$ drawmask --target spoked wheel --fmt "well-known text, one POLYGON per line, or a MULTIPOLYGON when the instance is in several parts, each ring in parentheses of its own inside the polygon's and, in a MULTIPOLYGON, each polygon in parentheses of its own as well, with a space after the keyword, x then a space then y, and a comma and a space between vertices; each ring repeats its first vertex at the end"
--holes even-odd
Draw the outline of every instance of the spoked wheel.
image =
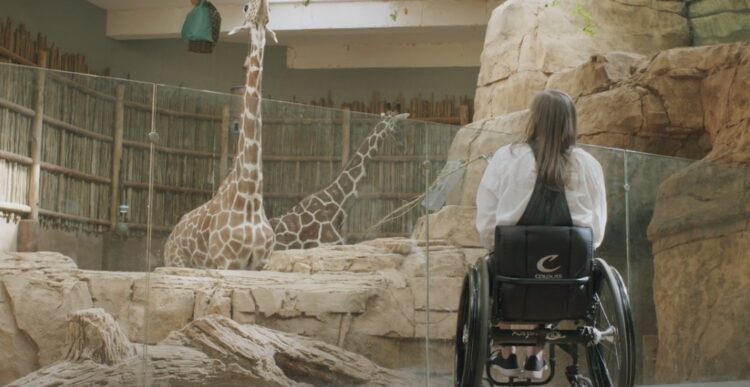
POLYGON ((594 263, 598 282, 598 288, 593 315, 592 325, 603 334, 598 344, 593 344, 587 347, 587 358, 592 381, 596 387, 630 387, 634 386, 635 366, 635 344, 631 309, 626 289, 620 275, 615 268, 611 267, 604 261, 597 258, 594 263))
POLYGON ((489 277, 484 260, 480 260, 476 265, 472 266, 463 283, 459 308, 455 344, 454 371, 454 387, 477 387, 481 385, 485 365, 488 355, 489 303, 489 277))

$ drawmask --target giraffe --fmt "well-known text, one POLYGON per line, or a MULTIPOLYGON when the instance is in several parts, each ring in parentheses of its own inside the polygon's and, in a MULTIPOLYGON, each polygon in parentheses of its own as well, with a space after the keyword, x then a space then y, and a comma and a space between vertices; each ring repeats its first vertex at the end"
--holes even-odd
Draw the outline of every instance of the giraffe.
POLYGON ((164 253, 166 266, 174 266, 219 269, 260 269, 273 248, 275 236, 264 211, 263 202, 263 183, 261 149, 262 120, 261 113, 261 88, 263 56, 268 18, 268 0, 253 0, 244 7, 245 21, 242 26, 234 29, 231 34, 247 28, 250 32, 250 49, 245 63, 247 70, 243 104, 242 127, 238 142, 239 150, 234 159, 232 169, 222 182, 214 196, 206 203, 184 215, 174 228, 165 245, 164 253))
POLYGON ((356 152, 348 161, 334 181, 321 190, 306 197, 288 212, 270 221, 276 235, 275 250, 310 248, 326 244, 342 244, 344 240, 341 231, 348 209, 352 203, 351 199, 357 195, 357 188, 358 184, 366 174, 364 165, 374 154, 382 143, 385 136, 393 132, 398 121, 407 118, 409 113, 394 115, 388 115, 376 125, 372 131, 361 143, 356 152))

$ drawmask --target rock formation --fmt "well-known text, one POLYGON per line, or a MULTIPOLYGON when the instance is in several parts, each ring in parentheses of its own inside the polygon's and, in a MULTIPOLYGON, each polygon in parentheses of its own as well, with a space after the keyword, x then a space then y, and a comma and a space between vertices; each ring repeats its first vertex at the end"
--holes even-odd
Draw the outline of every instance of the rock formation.
POLYGON ((693 0, 688 3, 689 11, 689 16, 694 45, 700 45, 744 41, 750 40, 750 15, 747 11, 750 7, 750 1, 744 0, 723 1, 719 0, 693 0))
POLYGON ((545 89, 546 83, 551 74, 568 70, 588 60, 591 55, 613 51, 623 51, 644 54, 652 54, 661 50, 690 44, 688 24, 684 2, 665 0, 645 1, 585 0, 508 0, 493 11, 486 33, 475 100, 475 121, 527 108, 535 92, 545 89))
MULTIPOLYGON (((738 293, 746 281, 738 279, 747 273, 748 198, 745 169, 720 165, 750 163, 750 46, 746 38, 750 24, 750 5, 745 1, 627 1, 509 0, 494 10, 488 27, 475 100, 475 122, 459 130, 450 149, 448 161, 468 163, 461 184, 448 194, 445 208, 430 216, 430 234, 463 246, 479 245, 472 232, 476 189, 487 163, 482 156, 520 138, 528 115, 526 109, 534 93, 546 89, 560 89, 572 95, 578 108, 579 142, 708 161, 667 178, 690 163, 685 160, 669 160, 630 154, 626 176, 622 155, 607 151, 595 152, 607 171, 611 219, 625 219, 625 178, 630 179, 629 210, 631 289, 639 332, 639 377, 645 382, 669 382, 747 378, 748 353, 729 351, 725 348, 750 347, 738 311, 747 309, 748 298, 738 293), (685 46, 734 41, 738 43, 693 47, 685 46)), ((625 268, 625 225, 612 221, 607 235, 614 238, 599 252, 620 268, 625 268)), ((417 240, 426 238, 424 218, 412 234, 417 240)))
POLYGON ((131 344, 113 318, 101 309, 84 309, 73 314, 69 323, 70 339, 68 354, 65 358, 11 383, 7 386, 29 386, 90 385, 111 386, 136 385, 146 380, 155 385, 220 385, 306 386, 315 385, 385 386, 411 386, 419 381, 406 373, 384 369, 361 356, 322 342, 253 325, 241 325, 230 319, 215 314, 197 319, 181 329, 170 333, 166 339, 154 346, 142 346, 131 344))
POLYGON ((719 165, 700 161, 672 176, 660 186, 653 219, 649 227, 649 239, 653 241, 654 267, 654 302, 656 307, 658 328, 658 352, 656 364, 656 377, 659 382, 672 383, 690 380, 745 380, 750 378, 750 327, 745 323, 750 309, 750 263, 747 258, 750 246, 750 165, 719 165))
MULTIPOLYGON (((0 383, 6 383, 67 357, 67 319, 77 311, 100 307, 113 317, 129 342, 163 345, 170 334, 209 315, 218 315, 242 324, 252 324, 321 341, 364 356, 385 368, 424 367, 424 341, 429 310, 434 369, 449 373, 452 366, 452 340, 461 283, 466 266, 484 254, 486 250, 474 248, 457 248, 445 242, 432 241, 430 248, 432 303, 427 305, 426 259, 424 246, 403 237, 370 241, 354 245, 274 252, 264 272, 228 271, 176 268, 161 268, 152 273, 110 272, 79 270, 70 259, 56 253, 0 253, 0 345, 12 351, 0 351, 0 383)), ((88 357, 110 358, 105 349, 88 357)), ((87 345, 76 347, 75 353, 87 354, 87 345)))

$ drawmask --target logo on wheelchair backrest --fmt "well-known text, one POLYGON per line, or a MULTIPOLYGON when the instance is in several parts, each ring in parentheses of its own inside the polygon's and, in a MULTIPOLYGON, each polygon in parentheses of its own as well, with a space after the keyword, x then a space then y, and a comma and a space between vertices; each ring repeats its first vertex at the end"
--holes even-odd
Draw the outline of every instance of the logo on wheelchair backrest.
POLYGON ((547 264, 550 263, 559 257, 559 255, 553 255, 549 255, 542 258, 538 260, 536 267, 539 272, 545 274, 536 274, 535 277, 538 278, 562 278, 562 274, 558 274, 554 275, 548 273, 552 273, 562 268, 559 265, 552 268, 549 268, 547 264))

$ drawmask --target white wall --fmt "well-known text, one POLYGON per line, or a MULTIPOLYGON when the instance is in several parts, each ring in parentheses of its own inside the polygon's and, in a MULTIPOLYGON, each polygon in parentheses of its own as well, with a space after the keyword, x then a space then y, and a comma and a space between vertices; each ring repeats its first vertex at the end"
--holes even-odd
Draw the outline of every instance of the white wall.
POLYGON ((17 241, 18 225, 17 223, 9 222, 2 218, 0 218, 0 252, 16 251, 17 247, 17 241))
MULTIPOLYGON (((105 12, 84 0, 0 0, 0 18, 12 17, 14 24, 23 23, 32 31, 46 34, 49 41, 66 51, 85 54, 89 65, 98 71, 109 67, 113 76, 210 90, 225 91, 243 81, 244 71, 241 66, 247 51, 245 44, 219 43, 214 53, 210 55, 189 53, 184 42, 174 39, 131 41, 116 41, 105 36, 105 12)), ((291 100, 294 95, 300 103, 327 96, 329 89, 336 104, 352 100, 369 101, 373 91, 379 91, 384 100, 402 93, 407 99, 421 93, 425 97, 433 93, 439 98, 444 95, 473 96, 479 68, 407 68, 371 69, 291 70, 286 68, 286 50, 282 47, 268 47, 266 55, 264 93, 269 98, 291 100)))

